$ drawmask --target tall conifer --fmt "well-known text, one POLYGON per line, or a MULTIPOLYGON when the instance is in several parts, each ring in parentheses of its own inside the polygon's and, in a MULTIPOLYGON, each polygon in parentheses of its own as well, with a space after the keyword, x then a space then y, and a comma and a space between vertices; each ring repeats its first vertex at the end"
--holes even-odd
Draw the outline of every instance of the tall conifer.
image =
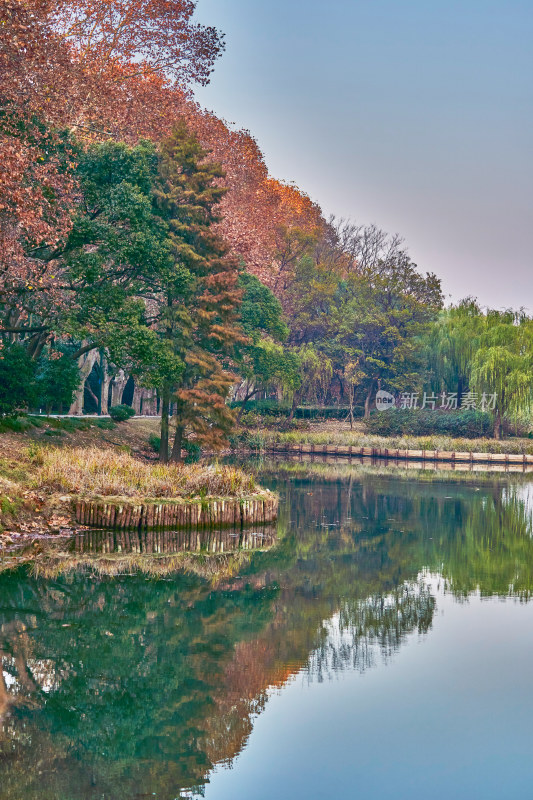
POLYGON ((234 417, 225 402, 230 387, 235 379, 227 367, 234 345, 245 338, 238 323, 238 311, 241 295, 238 285, 238 264, 228 254, 228 248, 212 226, 217 222, 216 207, 226 191, 219 185, 224 173, 219 165, 206 160, 207 153, 182 122, 161 145, 158 180, 155 191, 155 210, 168 224, 172 255, 172 266, 164 277, 159 315, 159 326, 162 335, 171 342, 175 353, 186 364, 179 383, 167 383, 162 389, 162 417, 161 460, 169 459, 168 436, 169 403, 174 405, 176 429, 170 460, 179 461, 188 432, 193 432, 200 443, 215 447, 221 445, 234 417))

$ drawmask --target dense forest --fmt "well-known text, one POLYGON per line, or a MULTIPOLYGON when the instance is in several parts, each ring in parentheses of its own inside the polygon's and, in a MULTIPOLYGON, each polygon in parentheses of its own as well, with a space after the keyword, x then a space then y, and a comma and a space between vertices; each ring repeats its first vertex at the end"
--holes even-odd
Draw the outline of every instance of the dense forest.
POLYGON ((533 321, 523 312, 482 310, 472 297, 445 310, 439 278, 419 271, 399 236, 343 219, 327 218, 302 190, 270 177, 258 144, 247 131, 236 131, 194 102, 193 85, 206 83, 225 44, 221 32, 194 22, 195 2, 88 0, 1 0, 0 93, 0 416, 28 410, 107 413, 110 406, 128 403, 138 412, 161 415, 161 460, 179 460, 189 438, 209 447, 220 447, 245 404, 259 396, 287 401, 291 417, 302 403, 345 407, 350 416, 369 415, 377 390, 399 393, 404 408, 412 409, 420 392, 422 407, 489 411, 495 437, 501 437, 503 421, 521 418, 530 408, 533 380, 533 321), (231 407, 230 400, 240 401, 240 412, 231 407))

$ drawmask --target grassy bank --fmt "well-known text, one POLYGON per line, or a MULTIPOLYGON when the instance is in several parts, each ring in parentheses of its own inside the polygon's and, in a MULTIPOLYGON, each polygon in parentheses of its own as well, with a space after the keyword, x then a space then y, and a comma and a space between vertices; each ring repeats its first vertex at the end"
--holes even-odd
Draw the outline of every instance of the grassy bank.
POLYGON ((309 428, 308 429, 284 432, 265 428, 243 432, 240 438, 242 445, 258 449, 268 449, 269 444, 280 443, 326 445, 342 445, 358 447, 367 447, 397 449, 454 451, 464 452, 524 454, 533 455, 533 439, 513 438, 501 440, 485 438, 456 438, 444 436, 413 436, 409 435, 390 437, 371 435, 358 430, 353 430, 334 423, 309 428))
MULTIPOLYGON (((76 447, 66 442, 54 446, 20 432, 0 435, 0 520, 1 546, 14 546, 40 535, 68 533, 78 526, 74 522, 71 497, 122 497, 134 501, 139 498, 178 498, 203 501, 212 498, 240 498, 253 496, 260 491, 252 476, 232 466, 195 464, 191 465, 162 465, 143 456, 142 451, 132 456, 130 448, 113 441, 95 441, 94 437, 83 447, 76 447)), ((142 442, 146 442, 146 431, 143 430, 142 442)), ((97 428, 100 437, 105 432, 97 428)))
POLYGON ((254 493, 256 489, 254 478, 235 467, 215 464, 171 465, 144 462, 126 453, 92 447, 69 449, 40 449, 33 454, 32 462, 35 466, 34 487, 42 490, 64 492, 82 495, 137 497, 225 497, 240 498, 254 493))

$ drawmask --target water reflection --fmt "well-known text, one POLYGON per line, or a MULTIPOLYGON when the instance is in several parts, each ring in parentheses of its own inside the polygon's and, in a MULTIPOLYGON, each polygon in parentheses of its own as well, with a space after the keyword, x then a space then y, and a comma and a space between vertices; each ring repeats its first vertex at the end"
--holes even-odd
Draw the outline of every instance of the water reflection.
POLYGON ((416 630, 419 634, 426 634, 431 626, 436 604, 435 598, 424 580, 407 582, 388 595, 373 595, 364 600, 344 600, 338 612, 324 626, 325 638, 311 654, 306 668, 310 678, 320 681, 333 673, 351 669, 361 672, 376 665, 378 655, 386 662, 400 647, 406 636, 416 630))
MULTIPOLYGON (((68 568, 95 554, 116 555, 126 544, 99 533, 72 543, 69 558, 53 556, 54 568, 36 575, 27 567, 0 574, 0 656, 4 673, 0 683, 0 797, 8 800, 154 797, 171 800, 187 789, 201 793, 215 763, 230 763, 244 747, 273 685, 279 687, 303 670, 315 681, 345 670, 364 671, 394 655, 411 636, 430 636, 436 608, 435 593, 423 575, 438 572, 446 591, 463 600, 473 592, 529 601, 533 585, 533 544, 527 484, 492 477, 459 480, 392 477, 384 471, 302 465, 263 464, 261 481, 280 491, 283 499, 275 547, 256 548, 252 540, 246 558, 203 574, 184 574, 168 569, 159 573, 136 570, 137 542, 127 554, 129 575, 68 568)), ((192 546, 169 535, 169 540, 142 541, 138 548, 146 559, 192 546)), ((218 541, 225 555, 232 542, 218 541)))

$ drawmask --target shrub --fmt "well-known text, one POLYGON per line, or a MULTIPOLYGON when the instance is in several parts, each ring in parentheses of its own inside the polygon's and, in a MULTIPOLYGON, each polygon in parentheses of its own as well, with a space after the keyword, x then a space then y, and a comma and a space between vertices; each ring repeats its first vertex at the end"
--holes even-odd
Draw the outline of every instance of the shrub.
POLYGON ((113 430, 116 426, 112 419, 107 419, 103 418, 103 419, 92 420, 92 424, 100 429, 107 430, 113 430))
POLYGON ((435 435, 468 438, 477 438, 491 435, 492 429, 492 420, 488 413, 475 410, 456 411, 448 412, 444 411, 406 410, 399 409, 380 412, 376 412, 363 422, 368 433, 381 436, 399 436, 403 435, 424 436, 430 436, 435 435))
POLYGON ((13 415, 18 411, 33 405, 37 397, 36 384, 36 366, 24 347, 18 344, 11 344, 0 349, 0 415, 13 415))
POLYGON ((54 358, 42 358, 39 365, 36 387, 37 397, 36 406, 45 408, 49 414, 53 407, 61 411, 64 406, 69 407, 72 402, 80 381, 79 366, 67 354, 54 358))
POLYGON ((153 433, 149 435, 148 442, 149 446, 155 451, 153 452, 159 453, 161 445, 161 437, 153 433))
POLYGON ((54 429, 61 430, 71 433, 80 430, 89 430, 91 426, 91 421, 82 417, 67 417, 63 418, 59 417, 46 417, 45 420, 49 427, 54 429))
POLYGON ((185 461, 186 464, 193 464, 198 462, 200 458, 201 454, 201 448, 200 444, 196 441, 190 441, 188 440, 184 443, 183 448, 187 454, 185 461))
POLYGON ((0 432, 24 432, 33 426, 34 423, 27 416, 7 416, 0 419, 0 432))
POLYGON ((130 406, 123 404, 118 405, 109 407, 109 414, 111 418, 114 422, 122 422, 126 421, 135 415, 134 409, 130 406))
MULTIPOLYGON (((274 418, 285 418, 290 416, 292 405, 286 402, 280 402, 273 400, 251 400, 246 403, 246 409, 243 419, 248 417, 253 414, 263 417, 270 416, 274 418)), ((294 417, 298 419, 316 420, 320 419, 324 420, 333 419, 343 420, 347 418, 349 414, 349 407, 345 406, 310 406, 298 406, 295 410, 294 417)), ((362 417, 364 413, 364 407, 360 406, 354 406, 354 417, 362 417)), ((234 408, 239 408, 243 405, 241 401, 230 404, 234 408)))

